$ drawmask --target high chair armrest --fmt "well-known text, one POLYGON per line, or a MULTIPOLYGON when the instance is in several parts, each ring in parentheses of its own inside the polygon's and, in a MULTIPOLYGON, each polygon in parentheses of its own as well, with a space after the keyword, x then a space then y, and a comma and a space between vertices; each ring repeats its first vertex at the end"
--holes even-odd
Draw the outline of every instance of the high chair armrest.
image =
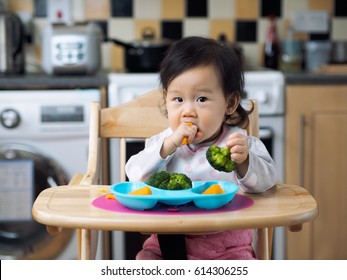
POLYGON ((68 184, 70 186, 75 185, 79 185, 81 182, 84 176, 85 175, 81 173, 78 173, 74 174, 72 178, 70 180, 68 184))

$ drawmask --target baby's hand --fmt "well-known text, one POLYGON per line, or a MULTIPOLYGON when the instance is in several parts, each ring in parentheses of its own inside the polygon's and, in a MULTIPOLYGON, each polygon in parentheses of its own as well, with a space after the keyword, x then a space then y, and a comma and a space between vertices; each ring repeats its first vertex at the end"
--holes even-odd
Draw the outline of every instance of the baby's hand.
POLYGON ((247 137, 243 135, 240 133, 234 133, 229 136, 226 145, 230 150, 231 154, 231 160, 235 161, 238 165, 246 161, 248 157, 248 152, 249 150, 247 137))
POLYGON ((193 142, 194 138, 200 135, 198 131, 198 127, 195 125, 191 123, 181 123, 171 136, 170 135, 171 139, 177 147, 193 142))

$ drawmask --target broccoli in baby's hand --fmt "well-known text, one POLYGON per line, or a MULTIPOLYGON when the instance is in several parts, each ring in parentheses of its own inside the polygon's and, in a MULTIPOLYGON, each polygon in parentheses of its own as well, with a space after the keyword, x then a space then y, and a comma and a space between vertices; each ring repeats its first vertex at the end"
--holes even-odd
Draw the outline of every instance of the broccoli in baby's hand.
POLYGON ((162 189, 173 190, 178 190, 187 189, 192 187, 192 182, 190 178, 184 174, 180 173, 170 173, 166 171, 160 171, 154 173, 149 177, 148 182, 149 185, 162 189))
POLYGON ((213 145, 207 149, 206 153, 206 157, 211 166, 215 169, 219 171, 226 172, 231 172, 235 169, 237 165, 236 162, 232 161, 230 158, 231 153, 229 149, 225 147, 220 147, 213 145))

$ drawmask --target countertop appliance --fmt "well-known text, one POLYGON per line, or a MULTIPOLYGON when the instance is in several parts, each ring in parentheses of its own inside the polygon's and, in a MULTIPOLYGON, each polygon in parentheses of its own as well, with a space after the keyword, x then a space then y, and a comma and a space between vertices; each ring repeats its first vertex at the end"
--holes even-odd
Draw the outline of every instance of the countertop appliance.
POLYGON ((49 74, 91 74, 95 73, 100 69, 101 61, 101 44, 103 37, 101 29, 96 23, 91 23, 84 25, 74 25, 72 26, 52 24, 45 26, 43 33, 42 56, 42 67, 45 72, 49 74))
MULTIPOLYGON (((67 184, 74 173, 86 171, 88 145, 90 104, 94 101, 100 101, 100 89, 92 89, 50 90, 0 90, 0 259, 77 259, 77 238, 73 231, 69 234, 62 233, 55 235, 48 234, 45 226, 38 223, 32 219, 31 212, 32 205, 39 192, 46 188, 67 184)), ((101 248, 96 259, 103 259, 101 248)))
POLYGON ((7 11, 0 10, 0 74, 20 74, 24 73, 25 65, 24 39, 24 28, 22 23, 19 17, 14 13, 7 11))
POLYGON ((128 72, 135 73, 148 73, 155 72, 159 71, 159 67, 162 60, 165 54, 174 41, 164 38, 160 40, 156 38, 155 30, 150 27, 145 27, 142 31, 142 39, 131 42, 125 42, 121 40, 114 38, 108 38, 107 40, 116 44, 124 47, 125 51, 125 68, 128 72))
MULTIPOLYGON (((280 180, 284 182, 284 98, 284 76, 280 71, 264 70, 258 70, 245 72, 245 94, 248 99, 255 99, 258 101, 259 111, 260 138, 268 149, 276 164, 280 180)), ((112 72, 109 76, 108 99, 108 106, 116 106, 128 102, 152 89, 159 87, 159 75, 155 73, 144 73, 140 74, 132 73, 118 74, 112 72)), ((113 232, 111 237, 117 240, 116 244, 124 244, 124 248, 112 248, 112 258, 117 259, 133 259, 137 251, 139 251, 146 236, 142 234, 117 232, 113 232)), ((110 142, 110 168, 111 172, 110 177, 111 183, 119 181, 119 146, 118 140, 112 139, 110 142)), ((285 228, 274 228, 273 259, 285 259, 285 228)), ((145 143, 141 140, 127 139, 127 158, 143 149, 145 143)))

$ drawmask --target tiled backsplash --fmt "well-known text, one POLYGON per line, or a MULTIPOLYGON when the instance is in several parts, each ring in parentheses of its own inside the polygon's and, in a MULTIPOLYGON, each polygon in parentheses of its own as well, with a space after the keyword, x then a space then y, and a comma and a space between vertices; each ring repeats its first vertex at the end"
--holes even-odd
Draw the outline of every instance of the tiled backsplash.
MULTIPOLYGON (((143 28, 148 26, 154 29, 158 39, 165 37, 176 40, 189 35, 199 35, 219 38, 222 33, 229 42, 238 42, 243 48, 249 63, 262 66, 262 51, 268 24, 267 16, 276 15, 280 39, 285 39, 287 35, 287 29, 291 24, 294 11, 326 11, 330 18, 330 27, 328 32, 323 34, 295 33, 294 35, 303 40, 347 40, 347 0, 341 0, 97 0, 71 0, 72 17, 74 22, 87 21, 95 21, 99 22, 108 36, 126 41, 130 41, 141 38, 143 28)), ((34 29, 34 37, 33 44, 39 46, 41 30, 48 22, 46 0, 6 0, 9 9, 23 13, 29 13, 33 15, 34 29)), ((108 42, 104 42, 102 48, 103 57, 102 61, 103 67, 115 71, 123 68, 123 48, 108 42)))

